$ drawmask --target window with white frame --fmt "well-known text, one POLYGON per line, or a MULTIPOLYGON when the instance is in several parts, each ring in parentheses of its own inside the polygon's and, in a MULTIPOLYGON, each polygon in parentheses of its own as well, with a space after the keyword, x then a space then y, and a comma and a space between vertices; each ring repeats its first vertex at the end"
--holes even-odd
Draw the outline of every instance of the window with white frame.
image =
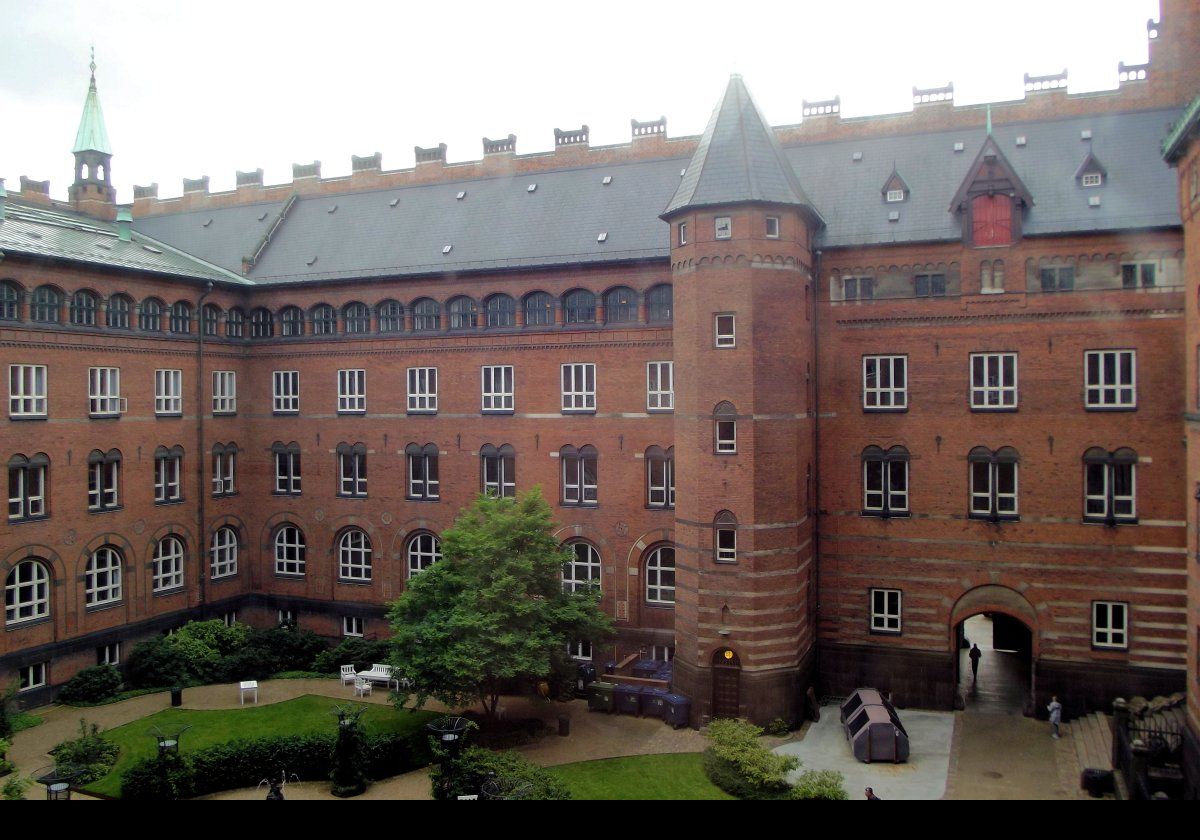
POLYGON ((210 549, 210 558, 211 578, 215 580, 236 575, 238 571, 238 538, 236 532, 230 527, 224 526, 217 529, 212 535, 210 549))
POLYGON ((8 462, 8 521, 15 522, 47 516, 46 498, 49 458, 45 453, 38 453, 28 458, 20 454, 14 455, 8 462))
POLYGON ((1090 409, 1131 409, 1136 407, 1136 350, 1098 350, 1085 352, 1085 406, 1090 409))
POLYGON ((184 543, 180 537, 169 535, 159 540, 155 547, 152 563, 152 585, 154 594, 181 588, 184 584, 184 543))
POLYGON ((902 189, 889 189, 886 194, 886 201, 889 203, 903 202, 905 198, 905 191, 902 189))
POLYGON ((650 446, 645 454, 647 485, 647 508, 670 509, 675 507, 675 486, 674 447, 664 450, 658 446, 650 446))
POLYGON ((985 410, 997 410, 1014 409, 1017 405, 1017 353, 977 353, 970 355, 971 376, 970 405, 972 409, 985 410))
POLYGON ((674 605, 676 584, 675 549, 670 546, 660 546, 652 551, 646 560, 645 595, 647 603, 657 605, 674 605))
POLYGON ((410 539, 407 550, 407 569, 409 578, 413 577, 437 562, 441 560, 440 541, 436 536, 430 533, 420 533, 410 539))
POLYGON ((776 216, 767 216, 765 222, 765 237, 771 239, 776 239, 780 238, 780 217, 776 216))
POLYGON ((735 563, 737 559, 737 520, 730 511, 721 511, 714 520, 714 560, 718 563, 735 563))
POLYGON ((88 508, 92 513, 116 509, 120 506, 119 491, 121 453, 115 449, 105 453, 94 449, 88 459, 88 508))
POLYGON ((236 378, 236 371, 212 371, 212 414, 228 415, 235 414, 237 409, 236 378))
POLYGON ((121 662, 121 642, 117 642, 99 646, 96 650, 97 656, 97 665, 102 666, 106 665, 111 666, 118 666, 121 662))
POLYGON ((89 416, 94 417, 108 417, 119 416, 123 409, 122 400, 120 394, 120 369, 113 367, 89 367, 89 416))
POLYGON ((572 446, 564 446, 559 453, 562 466, 562 504, 569 506, 590 506, 598 503, 598 472, 597 468, 598 454, 596 449, 588 444, 578 450, 572 446))
POLYGON ((563 588, 565 593, 583 592, 593 589, 599 589, 601 585, 601 561, 599 553, 590 543, 579 541, 568 545, 570 559, 564 563, 562 572, 563 588))
POLYGON ((672 645, 651 645, 649 652, 651 660, 661 662, 672 662, 675 655, 675 647, 672 645))
POLYGON ((106 545, 96 550, 92 555, 85 568, 85 606, 90 607, 101 607, 119 602, 122 598, 122 556, 115 547, 106 545))
POLYGON ((182 371, 171 369, 157 369, 155 373, 155 414, 160 416, 167 415, 178 415, 182 413, 182 371))
POLYGON ((505 498, 515 498, 515 449, 508 443, 496 448, 491 444, 486 444, 480 449, 481 463, 481 481, 484 494, 505 498))
POLYGON ((901 633, 901 590, 895 589, 878 589, 872 588, 870 592, 870 631, 874 633, 901 633))
POLYGON ((222 614, 220 619, 227 628, 233 628, 238 622, 238 612, 235 610, 229 611, 222 614))
POLYGON ((904 447, 895 446, 886 451, 876 446, 866 448, 862 454, 863 468, 863 515, 887 517, 897 515, 907 515, 909 511, 909 491, 908 477, 909 453, 904 447))
POLYGON ((596 365, 591 363, 562 364, 562 384, 561 407, 563 412, 596 411, 596 365))
POLYGON ((422 367, 420 368, 409 368, 407 372, 408 384, 408 394, 407 409, 409 413, 436 413, 438 407, 437 396, 437 367, 422 367))
POLYGON ((277 626, 291 626, 295 627, 298 623, 296 612, 291 609, 279 609, 277 612, 277 626))
POLYGON ((651 411, 664 411, 673 410, 673 362, 669 361, 647 362, 647 409, 651 411))
POLYGON ((9 626, 45 618, 50 615, 50 595, 51 581, 48 567, 41 561, 35 559, 21 560, 8 574, 5 583, 5 625, 9 626))
POLYGON ((732 236, 732 222, 730 217, 716 217, 714 220, 714 235, 715 239, 720 240, 730 239, 732 236))
POLYGON ((8 366, 9 376, 9 417, 15 419, 42 418, 47 416, 47 367, 43 365, 12 364, 8 366))
POLYGON ((1088 188, 1101 186, 1103 182, 1103 176, 1099 173, 1087 173, 1082 176, 1081 181, 1083 187, 1088 188))
POLYGON ((364 413, 366 409, 366 381, 364 369, 340 369, 338 373, 338 398, 337 409, 339 414, 356 413, 364 413))
POLYGON ((301 451, 298 443, 293 442, 286 445, 277 441, 272 446, 275 473, 274 494, 296 496, 301 495, 301 451))
POLYGON ((48 662, 41 662, 20 667, 18 671, 18 691, 27 691, 46 686, 48 682, 48 662))
POLYGON ((683 246, 688 244, 688 225, 685 221, 678 224, 678 245, 683 246))
POLYGON ((182 447, 174 446, 169 449, 164 446, 158 446, 155 452, 155 481, 154 485, 155 503, 160 504, 177 502, 182 500, 182 487, 181 483, 183 452, 182 447))
POLYGON ((274 414, 294 414, 299 412, 299 371, 273 371, 272 382, 272 408, 274 414))
POLYGON ((365 632, 365 622, 362 617, 354 616, 343 616, 343 635, 347 637, 363 637, 365 632))
POLYGON ((1136 465, 1139 457, 1132 449, 1122 448, 1110 453, 1099 447, 1093 447, 1084 453, 1084 516, 1086 520, 1103 522, 1111 524, 1136 522, 1136 465))
POLYGON ((482 366, 482 411, 486 413, 491 412, 512 412, 514 408, 514 368, 510 365, 482 366))
POLYGON ((339 443, 336 448, 339 478, 338 487, 338 495, 344 497, 366 498, 367 494, 367 452, 365 444, 360 442, 353 445, 346 443, 339 443))
POLYGON ((1004 447, 994 452, 984 447, 977 447, 968 454, 970 481, 970 515, 974 518, 986 518, 994 521, 1002 519, 1016 519, 1018 515, 1018 454, 1014 448, 1004 447))
POLYGON ((217 497, 230 496, 236 494, 236 458, 239 450, 235 443, 223 444, 214 444, 212 455, 212 479, 213 495, 217 497))
POLYGON ((898 355, 894 356, 863 356, 863 406, 865 411, 887 411, 902 410, 908 408, 907 391, 907 356, 898 355))
POLYGON ((714 409, 714 450, 716 454, 737 454, 737 434, 736 409, 730 402, 722 402, 714 409))
POLYGON ((582 640, 568 642, 567 647, 568 656, 573 659, 584 661, 591 661, 593 657, 593 650, 591 642, 582 640))
POLYGON ((1092 645, 1097 648, 1128 649, 1129 621, 1129 603, 1097 601, 1092 603, 1092 645))
POLYGON ((288 524, 277 529, 273 543, 275 563, 275 571, 276 575, 293 576, 304 576, 306 569, 306 541, 303 533, 296 525, 288 524))
POLYGON ((732 313, 721 313, 714 315, 714 346, 718 348, 732 348, 736 346, 736 316, 732 313))
POLYGON ((408 487, 407 498, 414 500, 437 501, 440 497, 439 464, 438 465, 439 450, 435 444, 429 443, 423 446, 412 442, 405 449, 408 471, 408 487))

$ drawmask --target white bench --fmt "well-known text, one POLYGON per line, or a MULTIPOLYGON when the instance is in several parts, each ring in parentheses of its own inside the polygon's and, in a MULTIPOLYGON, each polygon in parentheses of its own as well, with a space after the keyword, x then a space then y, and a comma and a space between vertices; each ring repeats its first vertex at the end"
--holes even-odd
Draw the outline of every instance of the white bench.
POLYGON ((394 684, 398 692, 400 688, 400 680, 394 675, 392 666, 378 663, 374 663, 370 670, 358 672, 356 676, 360 679, 366 680, 372 683, 381 682, 385 683, 389 688, 394 684))

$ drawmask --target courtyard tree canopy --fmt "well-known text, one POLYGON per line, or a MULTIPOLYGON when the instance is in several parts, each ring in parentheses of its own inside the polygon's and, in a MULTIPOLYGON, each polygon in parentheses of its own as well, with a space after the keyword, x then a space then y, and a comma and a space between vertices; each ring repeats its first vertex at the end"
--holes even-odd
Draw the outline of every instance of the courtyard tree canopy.
POLYGON ((506 683, 538 679, 549 675, 555 662, 566 657, 567 643, 578 640, 599 642, 613 635, 612 623, 599 607, 600 591, 563 592, 562 567, 571 558, 553 534, 552 512, 537 487, 515 499, 481 495, 442 536, 442 559, 411 579, 405 593, 392 605, 389 616, 393 634, 393 666, 413 682, 418 709, 431 697, 453 707, 482 702, 486 716, 495 716, 497 700, 506 683))

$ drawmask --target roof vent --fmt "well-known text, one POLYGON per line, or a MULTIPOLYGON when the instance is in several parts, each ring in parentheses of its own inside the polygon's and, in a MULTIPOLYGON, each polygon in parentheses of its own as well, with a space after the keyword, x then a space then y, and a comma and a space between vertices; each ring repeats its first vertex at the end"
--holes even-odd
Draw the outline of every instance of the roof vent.
POLYGON ((39 240, 43 237, 39 232, 27 230, 25 233, 28 237, 39 240))
POLYGON ((608 236, 608 232, 600 232, 597 237, 597 242, 602 243, 606 242, 608 236))
POLYGON ((954 143, 953 150, 957 153, 963 152, 965 148, 965 144, 960 141, 954 143))
POLYGON ((889 212, 888 218, 889 222, 898 222, 900 218, 900 214, 899 211, 894 210, 889 212))
POLYGON ((310 260, 306 261, 306 266, 312 266, 318 261, 318 257, 314 255, 310 260))
POLYGON ((1080 133, 1081 140, 1092 140, 1092 131, 1089 129, 1083 129, 1080 133))
POLYGON ((213 218, 209 217, 206 221, 202 223, 202 227, 207 228, 212 224, 213 220, 213 218))
POLYGON ((443 255, 449 254, 453 248, 453 244, 447 244, 443 246, 442 251, 443 255))
POLYGON ((536 191, 537 187, 537 183, 530 183, 527 188, 527 193, 532 193, 536 191))
POLYGON ((388 206, 391 208, 395 208, 399 202, 399 198, 394 198, 389 201, 388 206))
POLYGON ((680 176, 682 179, 686 173, 686 167, 680 170, 680 176))
POLYGON ((332 214, 336 212, 338 208, 338 204, 334 204, 327 209, 327 214, 332 214))
POLYGON ((861 162, 863 159, 863 154, 860 150, 852 153, 852 162, 861 162))
POLYGON ((265 220, 267 218, 268 214, 268 213, 264 211, 264 212, 259 215, 257 219, 257 220, 261 222, 265 220))
POLYGON ((607 175, 602 178, 602 185, 606 186, 611 184, 613 179, 611 175, 607 175))
POLYGON ((156 254, 162 254, 163 252, 159 249, 149 245, 143 244, 143 249, 148 252, 156 254))
POLYGON ((466 195, 466 191, 465 190, 457 192, 456 199, 460 201, 465 199, 466 195))
POLYGON ((1101 197, 1097 195, 1089 197, 1089 206, 1093 207, 1097 207, 1101 206, 1101 197))
POLYGON ((1027 142, 1027 138, 1024 134, 1016 137, 1015 142, 1016 146, 1021 147, 1026 146, 1027 142))
POLYGON ((102 242, 97 242, 93 243, 96 247, 111 251, 112 250, 112 246, 106 243, 102 242))

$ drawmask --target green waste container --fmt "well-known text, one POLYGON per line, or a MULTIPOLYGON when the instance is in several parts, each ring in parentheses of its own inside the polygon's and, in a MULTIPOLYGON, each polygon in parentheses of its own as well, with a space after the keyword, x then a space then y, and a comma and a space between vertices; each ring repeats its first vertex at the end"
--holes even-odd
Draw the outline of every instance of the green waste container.
POLYGON ((605 682, 594 682, 587 685, 589 711, 597 711, 612 712, 614 707, 614 684, 605 682))

